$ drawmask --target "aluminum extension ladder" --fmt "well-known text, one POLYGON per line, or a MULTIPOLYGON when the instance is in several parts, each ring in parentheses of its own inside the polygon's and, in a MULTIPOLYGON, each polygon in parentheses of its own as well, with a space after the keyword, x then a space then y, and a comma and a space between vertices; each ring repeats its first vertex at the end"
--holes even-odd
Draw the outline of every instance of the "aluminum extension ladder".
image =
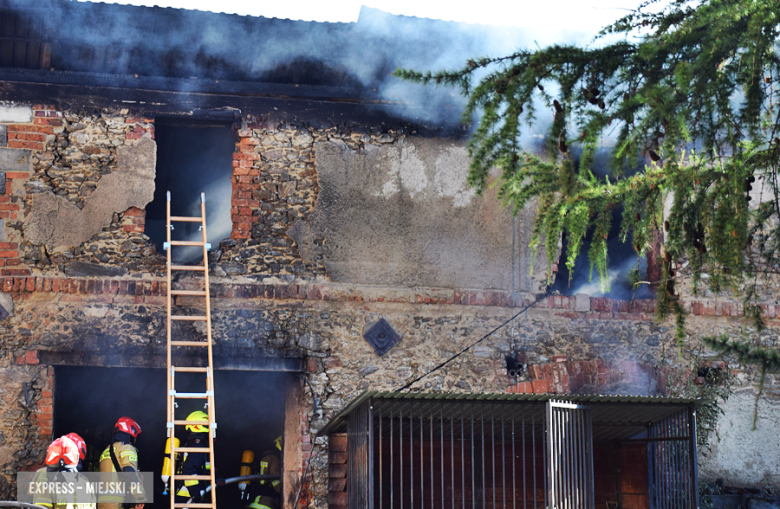
POLYGON ((166 241, 164 247, 167 253, 167 421, 167 437, 172 438, 175 434, 176 426, 193 425, 204 425, 209 427, 208 449, 188 447, 170 447, 171 479, 171 509, 182 508, 216 508, 215 487, 216 489, 214 446, 216 431, 214 396, 212 341, 210 295, 209 290, 208 253, 210 246, 207 241, 205 202, 205 193, 201 193, 201 217, 171 216, 171 194, 168 190, 166 208, 166 241), (188 480, 210 481, 212 502, 208 503, 175 503, 176 481, 188 480), (203 453, 208 451, 211 468, 209 475, 186 475, 176 474, 176 453, 203 453), (176 399, 206 399, 208 421, 175 420, 176 399), (205 321, 207 334, 206 341, 188 341, 172 340, 172 321, 205 321), (172 362, 172 351, 174 347, 206 347, 208 359, 207 367, 185 366, 174 366, 172 362), (205 316, 172 315, 172 300, 174 296, 196 296, 205 298, 205 316), (206 391, 202 393, 183 393, 175 391, 175 374, 182 373, 204 373, 206 378, 206 391), (203 273, 205 286, 203 290, 175 290, 172 286, 172 271, 190 271, 203 273), (203 250, 203 265, 172 265, 172 253, 173 246, 200 246, 203 250), (178 222, 199 223, 203 241, 175 241, 171 239, 173 224, 178 222))

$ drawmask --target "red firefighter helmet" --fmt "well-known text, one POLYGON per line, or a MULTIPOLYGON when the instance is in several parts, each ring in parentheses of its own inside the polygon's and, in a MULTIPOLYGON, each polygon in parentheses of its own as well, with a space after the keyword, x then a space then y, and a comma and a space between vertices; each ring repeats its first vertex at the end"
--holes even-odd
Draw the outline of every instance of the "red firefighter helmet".
POLYGON ((139 424, 131 418, 127 417, 120 417, 115 426, 114 431, 121 431, 127 433, 135 439, 141 432, 141 428, 139 424))
POLYGON ((52 442, 48 448, 45 462, 47 466, 54 467, 64 467, 70 469, 76 468, 79 462, 79 451, 77 445, 69 437, 60 437, 52 442))
POLYGON ((84 461, 86 454, 86 443, 81 436, 74 432, 72 432, 64 436, 71 439, 76 445, 78 449, 80 459, 84 461))

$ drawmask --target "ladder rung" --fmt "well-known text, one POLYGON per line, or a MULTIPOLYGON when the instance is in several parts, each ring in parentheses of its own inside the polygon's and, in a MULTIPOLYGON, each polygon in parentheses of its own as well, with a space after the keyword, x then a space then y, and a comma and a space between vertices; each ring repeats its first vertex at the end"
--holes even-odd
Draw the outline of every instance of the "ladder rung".
POLYGON ((207 321, 207 317, 205 316, 200 316, 178 315, 172 315, 170 320, 179 321, 207 321))
POLYGON ((209 391, 205 393, 178 393, 175 391, 171 391, 175 393, 170 395, 180 399, 206 399, 213 396, 213 392, 209 391))
POLYGON ((179 265, 171 265, 171 270, 192 271, 204 271, 206 267, 202 266, 201 266, 179 265))
POLYGON ((203 290, 171 290, 170 293, 172 295, 179 295, 200 296, 205 296, 207 291, 203 290))
POLYGON ((174 448, 174 452, 200 453, 201 452, 206 453, 210 452, 210 448, 188 447, 177 447, 179 448, 174 448))
POLYGON ((171 480, 199 480, 210 481, 212 476, 208 475, 171 475, 171 480))
POLYGON ((186 222, 201 222, 203 221, 202 217, 175 216, 171 216, 169 221, 186 222))
POLYGON ((173 346, 208 346, 208 342, 200 341, 172 341, 169 343, 173 346))
POLYGON ((204 242, 200 241, 170 241, 170 245, 175 246, 204 246, 204 242))
POLYGON ((212 508, 215 506, 210 503, 174 503, 174 508, 188 508, 199 509, 212 508))
POLYGON ((179 420, 175 420, 173 421, 174 425, 209 425, 209 421, 195 421, 179 420))
POLYGON ((173 368, 175 372, 199 372, 204 373, 208 372, 208 368, 206 367, 176 367, 174 366, 173 368))

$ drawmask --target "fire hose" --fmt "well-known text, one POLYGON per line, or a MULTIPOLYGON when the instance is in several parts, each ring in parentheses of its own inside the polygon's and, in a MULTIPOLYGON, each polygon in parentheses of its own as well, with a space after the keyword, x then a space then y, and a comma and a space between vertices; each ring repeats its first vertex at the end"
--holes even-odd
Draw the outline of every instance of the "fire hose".
MULTIPOLYGON (((263 475, 258 474, 254 475, 240 476, 223 479, 217 479, 214 486, 221 486, 245 481, 258 480, 277 480, 281 479, 281 475, 263 475)), ((205 490, 201 491, 200 498, 211 491, 211 484, 205 490)), ((191 497, 186 503, 192 503, 195 497, 191 497)), ((31 503, 26 505, 31 506, 31 503)), ((32 507, 35 509, 36 505, 32 507)))

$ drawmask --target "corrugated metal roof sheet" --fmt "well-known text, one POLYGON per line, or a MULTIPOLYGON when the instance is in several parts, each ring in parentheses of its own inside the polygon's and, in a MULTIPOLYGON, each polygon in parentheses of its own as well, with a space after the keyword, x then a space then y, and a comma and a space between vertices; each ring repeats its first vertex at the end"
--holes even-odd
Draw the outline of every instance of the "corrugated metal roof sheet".
MULTIPOLYGON (((416 392, 404 393, 365 391, 351 402, 325 426, 319 431, 318 435, 325 435, 343 430, 346 424, 346 417, 362 404, 370 400, 380 402, 383 407, 391 407, 407 416, 417 412, 422 419, 429 412, 437 417, 441 414, 446 418, 453 416, 459 408, 452 408, 444 415, 444 404, 460 405, 461 410, 478 404, 533 403, 542 404, 551 400, 590 405, 593 411, 594 439, 624 439, 642 431, 646 425, 660 420, 689 406, 703 404, 705 400, 660 397, 604 395, 511 394, 501 393, 420 393, 416 392)), ((500 416, 490 410, 486 418, 504 419, 503 409, 500 416)))

